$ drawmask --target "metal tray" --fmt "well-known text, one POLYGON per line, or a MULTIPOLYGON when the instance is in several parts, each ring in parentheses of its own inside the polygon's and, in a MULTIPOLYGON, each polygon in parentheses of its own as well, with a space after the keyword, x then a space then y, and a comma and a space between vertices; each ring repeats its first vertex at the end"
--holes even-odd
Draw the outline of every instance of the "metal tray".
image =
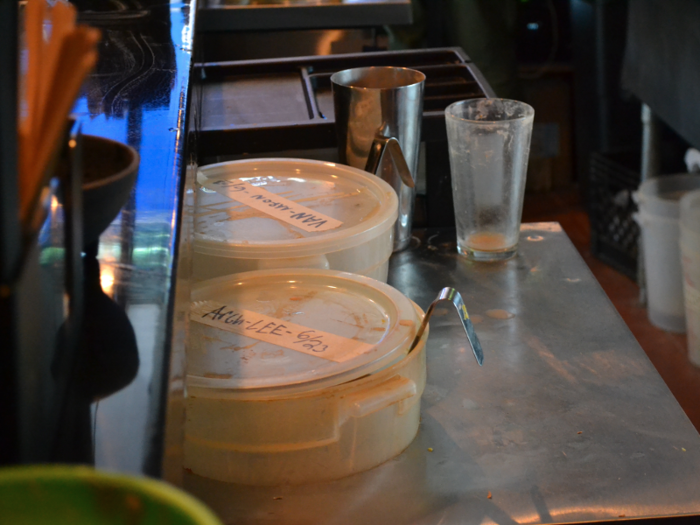
POLYGON ((199 147, 200 158, 248 153, 260 153, 290 149, 308 149, 334 147, 336 143, 330 75, 347 68, 374 66, 397 66, 418 69, 426 75, 422 137, 425 142, 446 141, 444 109, 453 102, 469 98, 492 97, 494 93, 477 68, 460 48, 434 48, 436 49, 302 57, 249 61, 202 63, 198 65, 202 80, 202 105, 199 147))

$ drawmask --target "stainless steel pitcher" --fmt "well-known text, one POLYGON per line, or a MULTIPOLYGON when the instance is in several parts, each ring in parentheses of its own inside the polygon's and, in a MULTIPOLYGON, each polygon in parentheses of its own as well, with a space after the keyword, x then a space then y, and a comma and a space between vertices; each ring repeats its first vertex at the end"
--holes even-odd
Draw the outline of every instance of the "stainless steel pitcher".
POLYGON ((399 198, 399 214, 394 232, 394 251, 402 250, 410 244, 415 192, 415 180, 418 163, 425 75, 418 71, 405 68, 389 67, 366 67, 344 70, 331 75, 331 80, 334 97, 335 115, 340 161, 351 166, 362 169, 381 177, 394 188, 399 198))

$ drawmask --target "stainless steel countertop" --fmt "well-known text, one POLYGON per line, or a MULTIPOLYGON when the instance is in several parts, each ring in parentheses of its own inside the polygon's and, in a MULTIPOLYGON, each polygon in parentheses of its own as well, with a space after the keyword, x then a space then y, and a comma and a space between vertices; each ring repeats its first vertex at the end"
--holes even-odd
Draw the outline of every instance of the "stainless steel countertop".
POLYGON ((263 31, 293 29, 334 29, 408 24, 412 22, 411 0, 209 0, 201 5, 198 16, 197 31, 263 31))
POLYGON ((428 384, 422 400, 422 423, 417 437, 404 453, 373 470, 330 483, 270 488, 232 486, 186 473, 184 487, 210 505, 227 523, 420 524, 556 523, 700 513, 700 437, 558 224, 523 224, 519 255, 509 262, 492 264, 473 264, 455 253, 454 231, 419 231, 411 248, 391 257, 390 282, 425 309, 442 286, 454 286, 462 293, 485 350, 484 366, 479 369, 466 342, 457 315, 445 307, 432 318, 428 350, 428 384), (504 310, 514 315, 509 320, 491 317, 488 310, 504 310))

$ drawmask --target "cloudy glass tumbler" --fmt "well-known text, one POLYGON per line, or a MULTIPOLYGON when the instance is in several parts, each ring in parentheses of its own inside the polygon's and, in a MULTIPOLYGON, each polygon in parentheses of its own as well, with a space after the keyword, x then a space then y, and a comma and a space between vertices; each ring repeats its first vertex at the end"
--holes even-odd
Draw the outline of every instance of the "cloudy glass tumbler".
POLYGON ((449 149, 458 246, 459 252, 474 260, 493 261, 509 259, 516 254, 521 217, 534 112, 532 107, 522 102, 502 99, 475 99, 456 102, 445 110, 449 149))

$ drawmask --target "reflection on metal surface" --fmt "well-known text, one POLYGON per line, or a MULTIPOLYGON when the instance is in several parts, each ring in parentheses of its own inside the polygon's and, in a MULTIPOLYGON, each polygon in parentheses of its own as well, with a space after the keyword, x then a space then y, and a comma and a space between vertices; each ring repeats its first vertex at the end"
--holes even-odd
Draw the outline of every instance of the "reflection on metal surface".
POLYGON ((561 225, 556 222, 543 222, 541 223, 525 223, 521 225, 521 231, 526 232, 534 231, 549 232, 561 232, 562 230, 561 225))
POLYGON ((114 270, 111 266, 105 265, 101 268, 100 277, 100 283, 104 293, 111 297, 112 294, 112 286, 113 288, 115 278, 114 274, 114 270))
MULTIPOLYGON (((185 351, 188 332, 192 267, 192 242, 194 234, 195 186, 197 166, 192 151, 192 156, 186 169, 184 185, 182 215, 180 225, 181 236, 179 244, 178 268, 173 309, 173 327, 170 366, 165 419, 165 437, 162 474, 165 480, 178 486, 182 486, 182 472, 185 415, 184 402, 185 351)), ((195 101, 192 110, 196 112, 198 108, 195 101)))
POLYGON ((177 245, 182 170, 185 164, 185 119, 189 85, 193 28, 190 12, 196 5, 188 0, 176 3, 141 0, 136 7, 131 3, 76 0, 83 19, 88 19, 103 31, 98 67, 85 84, 84 95, 76 104, 75 111, 83 122, 84 133, 112 138, 132 146, 140 153, 141 163, 135 187, 121 213, 100 238, 99 256, 101 269, 100 281, 134 326, 140 364, 136 379, 126 388, 101 401, 97 415, 96 463, 98 467, 160 475, 165 414, 165 385, 169 371, 170 334, 181 320, 171 318, 174 289, 174 255, 177 245))
POLYGON ((105 282, 111 288, 114 282, 114 273, 112 268, 106 265, 103 269, 96 259, 97 246, 87 246, 83 261, 85 280, 84 286, 85 300, 84 328, 81 344, 78 379, 89 403, 108 397, 128 385, 134 378, 139 368, 139 359, 134 330, 123 308, 111 299, 103 287, 105 282))
POLYGON ((513 318, 514 314, 505 310, 501 309, 492 309, 486 311, 486 316, 496 319, 500 319, 504 320, 513 318))

